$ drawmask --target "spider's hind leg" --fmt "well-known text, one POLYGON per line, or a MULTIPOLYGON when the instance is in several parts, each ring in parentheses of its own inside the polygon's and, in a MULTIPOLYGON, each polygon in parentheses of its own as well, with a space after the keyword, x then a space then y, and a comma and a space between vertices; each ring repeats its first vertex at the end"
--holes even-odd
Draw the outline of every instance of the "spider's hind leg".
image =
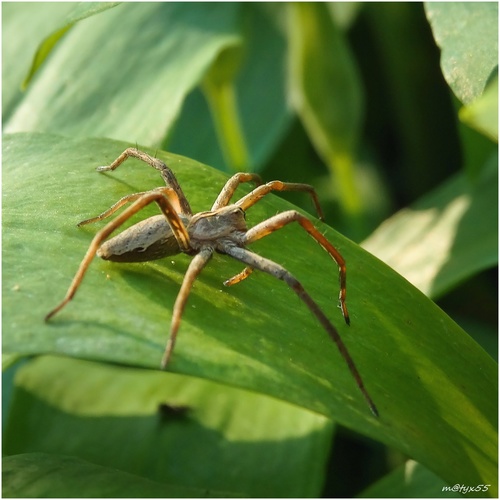
POLYGON ((337 330, 323 312, 318 305, 306 291, 300 282, 288 271, 277 263, 253 253, 245 248, 227 245, 224 252, 251 268, 257 269, 285 282, 307 306, 311 312, 321 324, 336 345, 341 355, 345 361, 358 387, 368 404, 370 409, 374 416, 378 416, 378 411, 374 403, 366 389, 360 374, 346 346, 342 340, 337 330))

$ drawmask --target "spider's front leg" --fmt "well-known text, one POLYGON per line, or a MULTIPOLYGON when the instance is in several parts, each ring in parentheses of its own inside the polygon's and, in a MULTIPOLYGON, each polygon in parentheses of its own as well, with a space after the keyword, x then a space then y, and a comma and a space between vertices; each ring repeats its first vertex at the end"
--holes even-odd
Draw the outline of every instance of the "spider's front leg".
POLYGON ((249 182, 253 182, 257 185, 260 185, 262 182, 261 178, 258 174, 248 173, 236 173, 227 181, 214 203, 211 209, 211 211, 217 210, 225 206, 227 206, 239 185, 243 183, 249 182))
POLYGON ((128 158, 133 157, 146 163, 159 171, 163 179, 167 186, 172 188, 175 192, 179 201, 182 213, 186 215, 192 215, 192 211, 190 205, 185 196, 179 183, 172 170, 163 162, 157 158, 155 158, 146 153, 135 148, 127 148, 124 152, 119 155, 110 165, 97 167, 97 171, 101 172, 114 170, 124 162, 128 158))
POLYGON ((305 192, 310 195, 320 220, 324 219, 323 212, 315 189, 310 184, 284 182, 275 180, 258 187, 235 203, 238 206, 245 211, 259 201, 268 194, 274 191, 290 191, 305 192))
MULTIPOLYGON (((245 211, 259 201, 268 194, 274 191, 286 191, 307 192, 311 197, 320 220, 324 219, 323 212, 315 189, 310 184, 284 182, 276 180, 257 187, 251 192, 239 200, 236 204, 245 211)), ((225 185, 212 209, 219 208, 218 203, 227 204, 239 184, 247 181, 254 180, 260 184, 260 177, 255 174, 242 174, 240 173, 233 176, 225 185)), ((252 268, 247 266, 244 270, 224 282, 224 286, 230 286, 238 283, 247 278, 252 272, 252 268)))
POLYGON ((191 289, 196 278, 205 266, 213 254, 213 248, 209 247, 204 247, 193 258, 183 279, 180 290, 175 301, 173 311, 170 332, 161 363, 161 368, 165 369, 171 357, 173 351, 183 312, 191 289))

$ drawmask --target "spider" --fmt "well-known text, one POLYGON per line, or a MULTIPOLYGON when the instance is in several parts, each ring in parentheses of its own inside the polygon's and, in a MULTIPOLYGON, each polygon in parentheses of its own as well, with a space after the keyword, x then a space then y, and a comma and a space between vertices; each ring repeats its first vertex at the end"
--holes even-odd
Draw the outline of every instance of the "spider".
POLYGON ((272 191, 300 191, 309 193, 321 220, 323 216, 317 195, 313 187, 306 184, 281 182, 277 180, 262 184, 259 176, 251 173, 237 173, 227 181, 210 210, 194 214, 172 170, 161 161, 135 148, 128 148, 108 166, 97 167, 98 172, 113 171, 127 159, 132 157, 142 161, 159 171, 166 185, 148 191, 126 195, 100 215, 80 222, 80 226, 102 220, 110 216, 127 203, 133 202, 114 219, 96 233, 81 263, 63 300, 45 317, 46 322, 56 314, 73 298, 95 254, 104 259, 119 262, 141 262, 154 260, 184 252, 192 257, 174 305, 169 335, 161 363, 161 368, 165 368, 171 358, 184 309, 194 281, 215 252, 230 256, 246 265, 242 271, 223 283, 228 287, 245 279, 256 269, 284 281, 307 306, 336 344, 372 413, 378 417, 378 411, 366 389, 357 368, 337 330, 297 279, 282 266, 247 249, 248 245, 293 222, 299 223, 329 254, 339 267, 339 279, 340 283, 339 304, 346 324, 350 322, 345 300, 346 294, 346 268, 344 259, 334 246, 323 236, 308 218, 293 209, 279 213, 248 229, 244 212, 272 191), (109 236, 132 216, 151 203, 157 203, 162 213, 139 222, 108 240, 109 236), (239 184, 253 182, 258 186, 233 204, 229 203, 239 184))

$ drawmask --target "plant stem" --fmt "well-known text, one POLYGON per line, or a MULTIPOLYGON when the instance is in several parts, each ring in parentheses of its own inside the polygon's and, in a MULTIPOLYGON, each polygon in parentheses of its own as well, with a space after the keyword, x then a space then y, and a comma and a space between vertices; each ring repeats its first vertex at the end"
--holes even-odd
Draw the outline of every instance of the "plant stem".
POLYGON ((354 161, 352 155, 347 154, 330 154, 327 159, 327 164, 332 175, 332 181, 337 185, 338 199, 339 203, 348 223, 351 227, 351 237, 356 238, 363 234, 363 229, 365 222, 364 215, 363 202, 360 195, 360 192, 355 180, 354 165, 354 161))
POLYGON ((232 81, 219 82, 217 83, 205 81, 203 85, 203 90, 209 105, 216 129, 221 149, 227 165, 234 171, 249 171, 249 157, 238 113, 236 95, 234 85, 232 81))

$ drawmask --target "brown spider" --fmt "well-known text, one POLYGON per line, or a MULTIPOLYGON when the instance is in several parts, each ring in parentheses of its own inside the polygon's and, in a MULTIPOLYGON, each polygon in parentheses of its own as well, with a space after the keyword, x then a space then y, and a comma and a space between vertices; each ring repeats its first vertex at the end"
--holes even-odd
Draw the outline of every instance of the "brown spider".
POLYGON ((321 220, 322 213, 316 193, 311 185, 273 181, 262 186, 259 175, 248 173, 237 173, 228 180, 209 211, 194 214, 174 174, 162 161, 134 148, 128 148, 110 165, 98 167, 98 171, 113 171, 128 158, 133 157, 143 161, 159 171, 167 186, 132 194, 123 197, 109 209, 96 217, 80 222, 78 226, 101 220, 111 215, 128 202, 134 202, 95 235, 62 302, 45 317, 46 321, 63 308, 74 296, 95 254, 104 259, 119 262, 138 262, 155 260, 183 252, 193 256, 174 305, 170 333, 160 367, 165 368, 172 354, 185 305, 194 281, 215 251, 232 257, 246 265, 242 271, 223 283, 228 286, 238 283, 250 275, 254 268, 286 282, 316 317, 336 344, 350 371, 374 415, 378 417, 378 412, 345 345, 333 325, 296 278, 280 265, 248 250, 246 246, 292 222, 298 222, 330 255, 339 267, 340 281, 339 303, 346 324, 350 323, 345 301, 346 291, 346 269, 344 259, 332 244, 317 230, 309 219, 295 210, 280 213, 247 230, 244 212, 271 191, 303 191, 310 194, 321 220), (110 234, 140 210, 153 202, 157 203, 162 213, 137 223, 116 236, 106 241, 110 234), (229 203, 238 186, 245 182, 255 182, 258 186, 251 192, 233 204, 229 203))

